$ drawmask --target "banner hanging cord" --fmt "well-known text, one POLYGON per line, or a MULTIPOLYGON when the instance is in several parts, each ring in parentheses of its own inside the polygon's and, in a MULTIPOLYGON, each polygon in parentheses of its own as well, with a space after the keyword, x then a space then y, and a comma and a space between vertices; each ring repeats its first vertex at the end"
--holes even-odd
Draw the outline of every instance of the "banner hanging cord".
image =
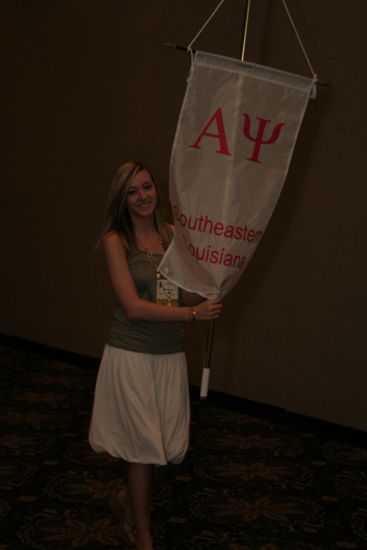
MULTIPOLYGON (((312 65, 309 57, 304 46, 301 38, 291 14, 287 5, 286 0, 282 0, 282 3, 290 22, 297 39, 305 58, 313 77, 317 79, 317 75, 312 65)), ((188 52, 189 50, 190 52, 194 43, 198 38, 223 4, 225 0, 221 0, 216 7, 191 41, 187 47, 188 52)))
POLYGON ((299 43, 311 72, 314 78, 317 79, 317 75, 313 68, 308 55, 303 44, 300 36, 298 32, 293 19, 291 15, 285 0, 281 1, 290 21, 292 27, 299 43))
POLYGON ((192 46, 197 39, 201 34, 220 8, 222 4, 223 4, 225 0, 220 0, 219 4, 216 7, 209 17, 205 22, 198 32, 191 41, 187 47, 187 50, 191 51, 192 46))

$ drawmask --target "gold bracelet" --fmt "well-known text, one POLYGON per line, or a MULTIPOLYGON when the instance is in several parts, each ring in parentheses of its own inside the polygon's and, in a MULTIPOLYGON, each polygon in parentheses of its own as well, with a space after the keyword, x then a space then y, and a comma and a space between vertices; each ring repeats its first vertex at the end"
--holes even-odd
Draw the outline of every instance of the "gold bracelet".
POLYGON ((191 317, 190 322, 194 322, 196 320, 197 316, 197 311, 195 309, 191 309, 191 317))

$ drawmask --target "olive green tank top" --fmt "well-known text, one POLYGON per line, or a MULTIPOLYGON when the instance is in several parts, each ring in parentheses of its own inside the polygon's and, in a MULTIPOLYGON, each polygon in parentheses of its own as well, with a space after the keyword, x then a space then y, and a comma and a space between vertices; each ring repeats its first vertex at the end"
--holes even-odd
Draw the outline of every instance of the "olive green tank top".
MULTIPOLYGON (((107 341, 109 345, 131 351, 156 354, 165 354, 183 351, 184 322, 172 322, 148 321, 132 319, 128 319, 123 308, 120 303, 116 302, 114 309, 112 324, 107 341)), ((156 268, 161 260, 162 256, 154 253, 152 259, 148 258, 146 253, 136 249, 127 254, 128 265, 138 293, 141 298, 152 302, 156 302, 156 268)), ((181 304, 181 290, 178 296, 181 304)))

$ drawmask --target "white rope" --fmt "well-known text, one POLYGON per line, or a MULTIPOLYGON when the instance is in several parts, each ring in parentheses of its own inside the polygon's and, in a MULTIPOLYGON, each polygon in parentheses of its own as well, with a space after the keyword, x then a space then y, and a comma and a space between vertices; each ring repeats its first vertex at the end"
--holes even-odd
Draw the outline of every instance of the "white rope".
POLYGON ((220 1, 216 8, 205 22, 198 32, 187 47, 188 50, 191 50, 192 46, 197 39, 204 30, 208 24, 215 15, 225 0, 220 0, 220 1))
POLYGON ((302 50, 308 65, 314 77, 317 78, 317 76, 314 70, 306 51, 301 39, 301 38, 297 30, 293 19, 290 13, 285 0, 282 0, 283 5, 297 38, 300 46, 302 50))
MULTIPOLYGON (((317 75, 312 65, 309 57, 303 44, 287 5, 286 0, 282 0, 282 3, 291 24, 294 32, 301 48, 307 63, 312 74, 315 79, 317 79, 317 75)), ((192 47, 194 43, 201 34, 223 4, 225 0, 220 0, 220 1, 214 10, 191 41, 187 47, 188 52, 192 52, 192 47)))

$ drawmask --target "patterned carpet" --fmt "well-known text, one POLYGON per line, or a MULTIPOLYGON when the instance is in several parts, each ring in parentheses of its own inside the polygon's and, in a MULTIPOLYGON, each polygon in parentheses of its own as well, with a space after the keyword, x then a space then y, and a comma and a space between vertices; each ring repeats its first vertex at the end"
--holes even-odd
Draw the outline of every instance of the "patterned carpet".
MULTIPOLYGON (((153 518, 155 550, 304 550, 367 549, 367 452, 363 434, 312 421, 245 401, 227 399, 212 393, 206 403, 192 397, 192 435, 190 452, 182 465, 156 470, 153 518)), ((115 486, 126 481, 126 468, 119 460, 93 454, 86 441, 97 365, 65 362, 48 354, 1 345, 0 350, 1 379, 0 488, 1 550, 26 549, 54 550, 123 548, 119 525, 109 511, 105 498, 115 486)))

